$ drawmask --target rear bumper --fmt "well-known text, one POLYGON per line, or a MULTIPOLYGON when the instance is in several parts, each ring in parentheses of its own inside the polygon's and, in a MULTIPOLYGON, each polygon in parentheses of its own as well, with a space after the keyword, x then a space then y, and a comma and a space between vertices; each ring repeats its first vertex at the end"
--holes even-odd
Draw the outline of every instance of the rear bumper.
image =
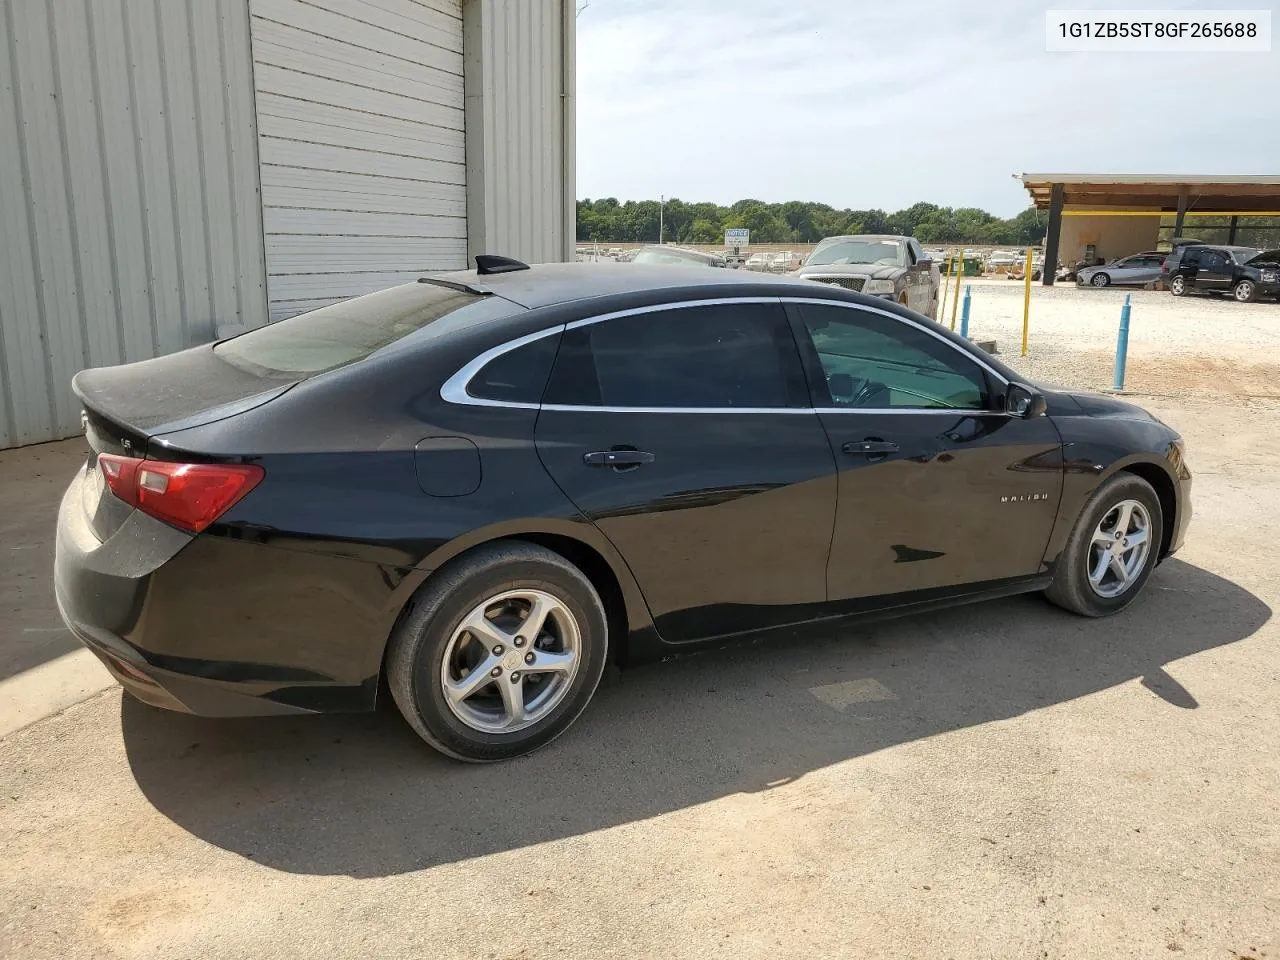
MULTIPOLYGON (((106 541, 99 540, 87 522, 79 491, 83 473, 68 487, 59 511, 55 544, 54 585, 59 612, 70 631, 102 661, 121 685, 140 700, 157 707, 204 716, 255 716, 369 709, 373 706, 377 688, 377 662, 342 660, 342 648, 330 647, 327 661, 312 652, 326 649, 312 632, 314 620, 308 615, 293 615, 299 578, 288 576, 289 560, 279 558, 280 551, 212 538, 194 538, 136 510, 106 541), (278 592, 265 570, 278 571, 278 592)), ((341 615, 321 608, 314 616, 330 620, 341 615)))

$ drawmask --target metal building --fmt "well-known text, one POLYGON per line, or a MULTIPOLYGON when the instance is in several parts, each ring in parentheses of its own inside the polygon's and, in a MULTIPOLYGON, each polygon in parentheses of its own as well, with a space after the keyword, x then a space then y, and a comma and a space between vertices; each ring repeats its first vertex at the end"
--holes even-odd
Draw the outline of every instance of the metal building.
POLYGON ((220 328, 258 325, 438 270, 463 268, 474 253, 498 252, 531 261, 571 260, 574 240, 573 0, 0 0, 0 448, 75 435, 81 427, 69 380, 84 367, 140 360, 213 340, 220 328))

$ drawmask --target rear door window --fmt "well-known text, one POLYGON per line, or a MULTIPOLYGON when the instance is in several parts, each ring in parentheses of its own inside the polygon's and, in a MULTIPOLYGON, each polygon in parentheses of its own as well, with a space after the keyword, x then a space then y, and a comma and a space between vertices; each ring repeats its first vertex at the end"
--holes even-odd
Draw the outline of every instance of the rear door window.
POLYGON ((566 330, 544 400, 546 404, 619 408, 780 408, 808 406, 801 362, 781 304, 748 302, 676 308, 623 316, 566 330))

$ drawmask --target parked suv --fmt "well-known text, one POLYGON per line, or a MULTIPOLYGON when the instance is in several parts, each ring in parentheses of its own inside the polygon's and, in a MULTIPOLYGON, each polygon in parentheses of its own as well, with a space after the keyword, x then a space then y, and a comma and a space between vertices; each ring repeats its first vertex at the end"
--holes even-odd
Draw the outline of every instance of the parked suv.
POLYGON ((1182 296, 1188 292, 1229 293, 1239 302, 1251 302, 1262 296, 1280 296, 1280 251, 1260 251, 1253 247, 1207 245, 1179 246, 1167 258, 1164 271, 1167 285, 1174 296, 1182 296))

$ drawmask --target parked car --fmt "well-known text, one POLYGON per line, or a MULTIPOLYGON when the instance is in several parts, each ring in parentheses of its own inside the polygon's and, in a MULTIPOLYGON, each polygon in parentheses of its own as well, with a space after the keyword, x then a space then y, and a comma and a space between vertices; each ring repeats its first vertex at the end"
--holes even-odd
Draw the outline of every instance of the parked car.
POLYGON ((1262 296, 1276 296, 1280 291, 1274 251, 1263 252, 1251 247, 1199 244, 1179 246, 1172 251, 1165 262, 1166 285, 1174 296, 1182 296, 1188 293, 1229 293, 1239 302, 1250 302, 1262 296))
POLYGON ((772 263, 772 254, 764 253, 755 253, 746 259, 744 266, 748 271, 764 272, 768 271, 772 263))
POLYGON ((820 242, 802 266, 794 275, 893 301, 931 317, 936 317, 941 280, 939 266, 925 254, 918 241, 911 237, 887 235, 860 235, 826 238, 820 242))
POLYGON ((695 265, 723 268, 727 266, 725 259, 718 255, 667 245, 645 247, 638 251, 631 260, 632 263, 644 264, 695 265))
POLYGON ((1152 251, 1148 251, 1117 259, 1103 265, 1083 268, 1076 273, 1076 284, 1082 286, 1105 287, 1112 285, 1144 285, 1161 279, 1163 266, 1168 254, 1152 251))
POLYGON ((1190 477, 1178 433, 1122 399, 1038 387, 959 336, 892 302, 804 280, 684 267, 553 264, 533 268, 499 257, 477 257, 478 270, 431 276, 158 359, 78 373, 71 385, 83 408, 89 454, 65 493, 58 516, 53 582, 66 624, 132 695, 157 707, 214 716, 368 710, 385 688, 419 736, 452 757, 485 762, 526 754, 566 731, 591 699, 605 666, 676 654, 732 635, 856 614, 898 613, 1032 590, 1085 617, 1117 613, 1139 594, 1155 566, 1181 546, 1190 515, 1190 477))

